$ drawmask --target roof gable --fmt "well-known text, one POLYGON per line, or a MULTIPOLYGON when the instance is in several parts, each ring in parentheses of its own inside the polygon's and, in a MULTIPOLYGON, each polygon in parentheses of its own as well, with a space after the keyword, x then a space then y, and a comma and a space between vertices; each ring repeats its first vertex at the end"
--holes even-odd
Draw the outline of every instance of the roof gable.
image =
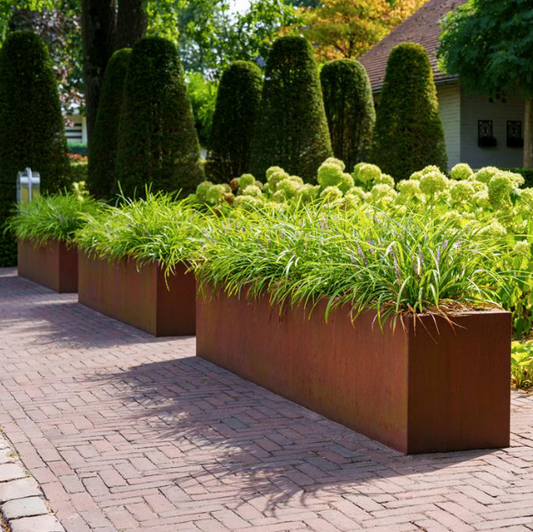
POLYGON ((389 54, 393 47, 403 42, 413 42, 423 45, 426 49, 432 66, 435 82, 438 84, 458 79, 443 73, 438 69, 436 55, 439 44, 439 38, 441 31, 439 23, 445 14, 462 4, 467 0, 430 0, 361 57, 359 60, 365 67, 369 76, 373 92, 379 92, 383 84, 389 54))

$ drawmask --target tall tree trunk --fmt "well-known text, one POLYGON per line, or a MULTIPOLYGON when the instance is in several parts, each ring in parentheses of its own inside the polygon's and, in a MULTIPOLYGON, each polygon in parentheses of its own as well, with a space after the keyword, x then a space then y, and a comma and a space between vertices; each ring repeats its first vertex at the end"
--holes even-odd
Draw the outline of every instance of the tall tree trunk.
POLYGON ((114 48, 116 25, 116 15, 115 0, 82 0, 82 31, 84 58, 84 86, 88 136, 90 141, 94 125, 102 82, 107 63, 113 52, 114 48))
POLYGON ((533 98, 526 98, 525 105, 524 135, 524 167, 529 168, 533 167, 533 98))
POLYGON ((143 0, 119 0, 118 9, 116 44, 116 49, 120 49, 126 47, 132 47, 134 43, 145 36, 147 25, 147 16, 143 6, 143 0))

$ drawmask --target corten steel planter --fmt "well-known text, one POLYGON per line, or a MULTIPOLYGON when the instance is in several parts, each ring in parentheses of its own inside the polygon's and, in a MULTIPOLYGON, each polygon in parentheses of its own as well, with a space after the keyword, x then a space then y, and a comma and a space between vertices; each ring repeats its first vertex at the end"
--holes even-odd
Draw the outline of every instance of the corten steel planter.
POLYGON ((443 319, 425 315, 415 324, 413 318, 404 318, 405 330, 399 324, 395 331, 387 324, 382 332, 374 321, 375 313, 369 312, 360 316, 352 323, 347 308, 336 308, 325 323, 325 300, 311 314, 302 308, 284 309, 281 316, 277 307, 271 308, 267 297, 263 296, 253 302, 220 293, 214 295, 208 291, 197 299, 197 355, 295 402, 404 453, 423 453, 507 447, 510 435, 510 366, 511 316, 505 311, 470 312, 454 317, 456 327, 452 329, 443 319))
POLYGON ((32 240, 18 239, 18 275, 28 279, 60 293, 72 293, 77 292, 78 284, 78 254, 76 248, 67 246, 63 241, 51 240, 44 244, 40 244, 32 240))
POLYGON ((92 257, 80 251, 79 256, 79 302, 85 306, 156 336, 187 336, 195 334, 195 313, 196 283, 193 273, 186 273, 186 267, 182 264, 178 264, 173 275, 169 275, 166 280, 162 268, 156 263, 151 263, 140 266, 134 258, 113 261, 92 257))

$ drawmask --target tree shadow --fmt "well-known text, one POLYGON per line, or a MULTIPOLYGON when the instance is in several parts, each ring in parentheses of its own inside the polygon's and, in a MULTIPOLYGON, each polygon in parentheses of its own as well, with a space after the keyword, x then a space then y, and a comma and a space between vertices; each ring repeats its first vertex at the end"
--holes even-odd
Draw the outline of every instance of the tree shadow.
POLYGON ((233 487, 236 500, 264 499, 264 514, 274 516, 282 508, 297 506, 301 508, 317 500, 315 496, 320 492, 320 499, 338 500, 340 495, 346 498, 373 495, 384 496, 410 488, 414 490, 434 489, 435 485, 425 475, 447 477, 454 475, 453 467, 468 461, 468 467, 476 468, 476 460, 496 451, 487 450, 407 456, 365 437, 245 380, 198 357, 187 357, 165 361, 142 364, 114 374, 100 374, 102 380, 112 384, 131 413, 129 421, 137 426, 149 425, 153 439, 172 443, 176 449, 176 458, 168 458, 164 468, 182 467, 184 462, 211 479, 213 490, 233 487), (186 449, 192 449, 190 460, 186 449), (442 472, 450 466, 450 472, 442 472))
POLYGON ((9 269, 8 272, 0 270, 0 324, 21 331, 20 338, 21 344, 28 337, 31 346, 53 344, 66 349, 98 349, 143 343, 155 344, 168 342, 170 338, 166 337, 155 338, 149 334, 79 304, 77 294, 59 294, 47 288, 16 275, 16 269, 9 269))

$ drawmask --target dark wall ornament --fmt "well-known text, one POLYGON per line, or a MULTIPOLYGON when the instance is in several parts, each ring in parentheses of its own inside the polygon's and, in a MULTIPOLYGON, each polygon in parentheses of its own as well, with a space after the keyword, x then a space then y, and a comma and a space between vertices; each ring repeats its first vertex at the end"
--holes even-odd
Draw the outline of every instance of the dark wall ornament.
POLYGON ((522 131, 522 121, 507 121, 507 147, 512 148, 524 148, 524 141, 522 131))
POLYGON ((478 120, 478 146, 482 148, 488 148, 497 146, 497 140, 493 134, 493 120, 478 120))

